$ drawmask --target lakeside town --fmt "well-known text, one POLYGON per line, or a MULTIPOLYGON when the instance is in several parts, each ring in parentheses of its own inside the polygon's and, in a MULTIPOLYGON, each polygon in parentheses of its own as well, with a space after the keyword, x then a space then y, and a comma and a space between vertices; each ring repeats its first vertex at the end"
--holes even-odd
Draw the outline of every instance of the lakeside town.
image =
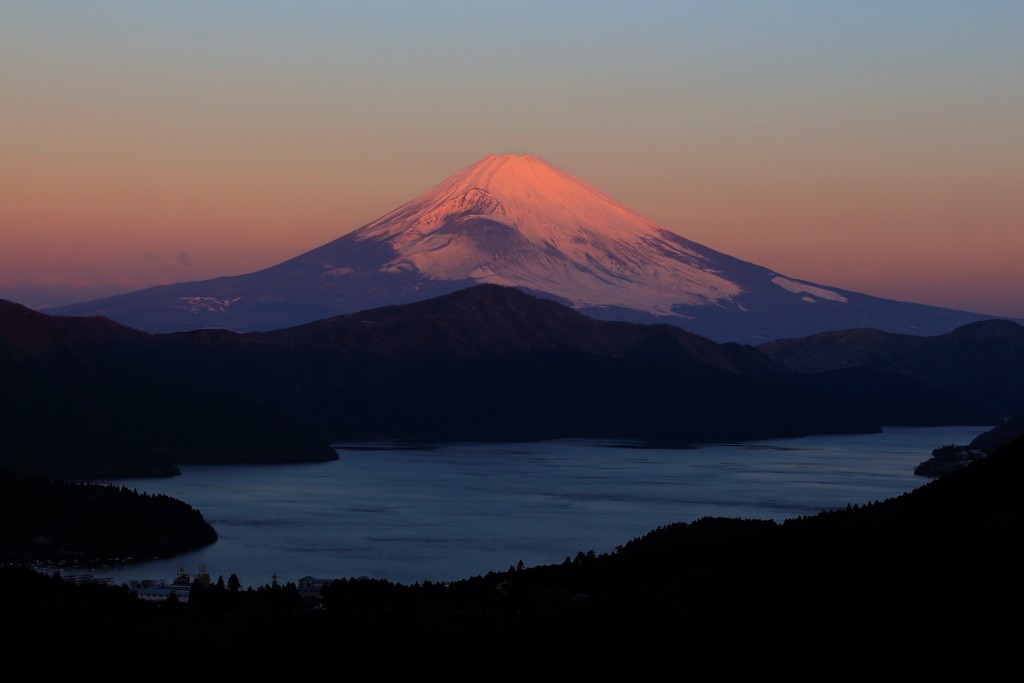
MULTIPOLYGON (((218 584, 228 591, 253 590, 253 586, 243 588, 237 576, 233 573, 225 580, 222 575, 213 580, 204 562, 200 564, 195 575, 188 572, 183 562, 179 564, 175 578, 170 581, 163 579, 134 579, 118 584, 110 577, 98 576, 92 572, 50 567, 45 568, 37 567, 36 570, 51 576, 59 575, 63 582, 77 584, 123 585, 141 600, 149 602, 163 602, 172 599, 180 603, 187 603, 193 586, 205 588, 218 584)), ((293 583, 300 596, 309 600, 318 600, 323 587, 334 580, 309 576, 304 576, 293 583)), ((275 572, 270 579, 269 588, 283 587, 287 584, 275 572)))

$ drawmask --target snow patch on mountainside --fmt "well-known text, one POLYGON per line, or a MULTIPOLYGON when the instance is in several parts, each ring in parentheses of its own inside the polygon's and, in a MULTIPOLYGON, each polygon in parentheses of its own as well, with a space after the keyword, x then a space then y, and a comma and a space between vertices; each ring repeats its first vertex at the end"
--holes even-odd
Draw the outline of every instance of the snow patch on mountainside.
MULTIPOLYGON (((820 287, 813 286, 785 278, 781 276, 776 276, 770 281, 789 292, 798 294, 803 293, 812 295, 818 298, 842 303, 846 303, 848 300, 845 296, 820 287)), ((815 302, 807 297, 801 297, 805 301, 815 302)))
POLYGON ((233 304, 243 299, 239 296, 223 299, 207 296, 186 296, 178 298, 186 305, 181 306, 194 313, 207 312, 224 312, 233 304))

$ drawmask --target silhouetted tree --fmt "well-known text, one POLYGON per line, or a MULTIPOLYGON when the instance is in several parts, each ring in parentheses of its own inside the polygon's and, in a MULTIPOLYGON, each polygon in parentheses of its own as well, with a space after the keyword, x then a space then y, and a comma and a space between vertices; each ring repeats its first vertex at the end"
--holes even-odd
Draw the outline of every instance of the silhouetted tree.
POLYGON ((205 590, 201 581, 197 578, 191 583, 188 601, 190 605, 199 605, 205 603, 205 590))

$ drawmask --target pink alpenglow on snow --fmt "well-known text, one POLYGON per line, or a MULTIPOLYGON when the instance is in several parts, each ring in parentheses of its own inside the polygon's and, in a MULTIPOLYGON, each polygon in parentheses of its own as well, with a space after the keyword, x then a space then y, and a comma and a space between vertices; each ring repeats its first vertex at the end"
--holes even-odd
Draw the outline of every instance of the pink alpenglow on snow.
POLYGON ((639 310, 656 315, 672 315, 673 305, 711 303, 736 297, 741 288, 715 273, 697 245, 689 245, 675 234, 655 224, 577 178, 556 169, 538 157, 526 155, 489 155, 403 206, 353 233, 356 240, 390 240, 397 252, 384 270, 412 269, 438 281, 471 278, 477 282, 527 288, 552 294, 571 302, 575 307, 614 306, 639 310))

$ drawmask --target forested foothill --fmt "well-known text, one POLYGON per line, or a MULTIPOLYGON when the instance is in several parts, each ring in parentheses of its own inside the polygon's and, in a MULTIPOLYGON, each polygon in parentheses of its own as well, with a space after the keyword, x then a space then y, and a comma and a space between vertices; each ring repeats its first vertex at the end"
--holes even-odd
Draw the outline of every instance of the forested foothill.
POLYGON ((173 556, 215 542, 218 534, 200 512, 184 502, 165 495, 141 493, 124 487, 97 483, 52 481, 42 477, 0 470, 0 562, 39 563, 73 566, 173 556))
POLYGON ((932 456, 915 467, 915 474, 931 477, 938 477, 966 466, 972 462, 984 457, 1003 444, 1024 435, 1024 411, 1002 421, 991 429, 980 434, 967 444, 948 444, 933 449, 932 456))

